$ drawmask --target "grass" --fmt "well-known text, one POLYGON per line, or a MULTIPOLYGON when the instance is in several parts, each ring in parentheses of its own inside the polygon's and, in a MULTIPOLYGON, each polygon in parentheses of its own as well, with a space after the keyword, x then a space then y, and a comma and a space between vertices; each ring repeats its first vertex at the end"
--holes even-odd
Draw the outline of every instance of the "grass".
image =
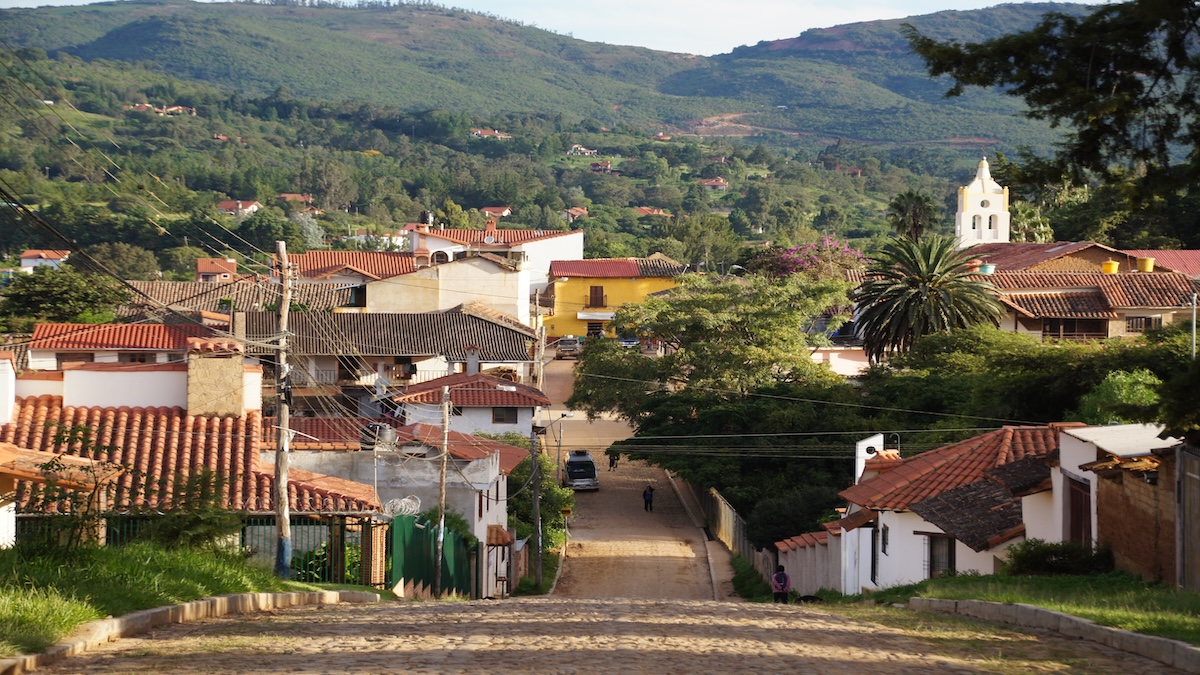
POLYGON ((228 593, 318 590, 326 587, 280 580, 268 570, 250 566, 240 556, 220 554, 209 550, 165 549, 144 543, 124 546, 32 555, 19 549, 0 550, 0 657, 39 652, 70 634, 80 623, 111 616, 228 593))
POLYGON ((940 578, 857 596, 842 596, 836 593, 820 592, 820 596, 834 606, 872 603, 875 608, 905 602, 912 597, 951 599, 971 599, 995 602, 1028 604, 1088 619, 1105 626, 1173 639, 1200 646, 1200 594, 1175 590, 1157 583, 1148 583, 1125 573, 1115 572, 1090 576, 982 576, 972 575, 940 578))
POLYGON ((537 585, 532 570, 530 575, 523 577, 512 591, 512 596, 543 595, 548 592, 555 578, 561 559, 560 550, 548 550, 543 553, 543 580, 541 587, 537 585))

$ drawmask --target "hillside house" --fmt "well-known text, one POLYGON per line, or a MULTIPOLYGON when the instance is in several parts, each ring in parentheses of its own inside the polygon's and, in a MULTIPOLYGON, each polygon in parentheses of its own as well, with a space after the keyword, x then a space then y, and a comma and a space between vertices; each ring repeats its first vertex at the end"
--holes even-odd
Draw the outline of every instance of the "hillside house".
POLYGON ((216 282, 226 282, 234 280, 237 275, 237 260, 230 258, 198 258, 196 264, 195 281, 207 283, 216 282))
POLYGON ((712 191, 718 191, 723 192, 727 190, 729 185, 728 181, 724 177, 717 176, 716 178, 710 179, 697 179, 696 182, 706 189, 712 191))
POLYGON ((510 140, 512 136, 494 129, 490 130, 486 129, 470 129, 469 134, 472 138, 490 140, 510 140))
POLYGON ((223 200, 218 203, 216 208, 219 212, 236 217, 242 217, 254 214, 263 207, 259 202, 251 200, 247 201, 237 200, 223 200))
POLYGON ((480 212, 486 219, 495 221, 495 220, 512 215, 512 211, 510 207, 504 206, 486 206, 479 209, 480 212))
POLYGON ((406 423, 423 421, 440 424, 443 405, 444 388, 448 388, 452 410, 450 430, 469 433, 501 434, 515 432, 527 437, 533 432, 532 427, 540 409, 550 405, 549 399, 538 389, 485 373, 471 372, 470 364, 466 372, 410 385, 391 399, 397 406, 395 415, 406 423))
POLYGON ((32 249, 23 251, 20 256, 20 271, 30 274, 35 268, 45 266, 56 270, 70 258, 71 250, 32 249))
POLYGON ((599 151, 587 148, 579 144, 573 144, 567 151, 567 156, 582 156, 593 157, 598 156, 598 152, 599 151))

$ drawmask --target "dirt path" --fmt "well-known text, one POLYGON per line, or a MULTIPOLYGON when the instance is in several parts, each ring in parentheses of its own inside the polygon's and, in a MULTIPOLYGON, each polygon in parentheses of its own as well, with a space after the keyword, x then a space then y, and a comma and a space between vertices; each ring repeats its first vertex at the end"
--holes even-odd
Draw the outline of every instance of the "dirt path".
POLYGON ((570 520, 571 539, 566 552, 564 568, 554 592, 556 598, 618 598, 710 600, 714 597, 705 542, 702 532, 691 521, 662 471, 637 462, 623 462, 616 471, 600 470, 601 489, 591 493, 576 493, 576 511, 570 520), (656 487, 652 513, 644 510, 642 492, 648 484, 656 487))

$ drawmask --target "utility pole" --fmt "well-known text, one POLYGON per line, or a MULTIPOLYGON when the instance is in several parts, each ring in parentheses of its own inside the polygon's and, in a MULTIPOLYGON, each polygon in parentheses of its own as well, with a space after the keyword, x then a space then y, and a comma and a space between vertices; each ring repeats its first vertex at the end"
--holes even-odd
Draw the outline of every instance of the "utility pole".
POLYGON ((543 578, 542 551, 543 546, 540 507, 541 480, 540 471, 540 464, 538 454, 538 435, 536 430, 531 433, 531 472, 532 494, 532 511, 534 542, 535 568, 535 580, 537 588, 541 589, 543 578))
POLYGON ((277 547, 274 572, 278 577, 286 579, 290 577, 292 552, 290 529, 288 470, 291 434, 289 417, 291 395, 290 366, 288 360, 288 320, 292 291, 292 271, 288 261, 285 241, 277 241, 277 251, 283 288, 278 313, 279 348, 277 354, 277 423, 278 431, 275 461, 275 501, 277 540, 277 547))
POLYGON ((534 386, 539 390, 543 389, 544 380, 545 336, 545 329, 541 319, 540 291, 535 291, 535 310, 534 327, 536 336, 534 374, 535 381, 534 386))
POLYGON ((434 598, 440 598, 442 593, 441 576, 444 546, 446 489, 449 447, 449 429, 451 413, 451 399, 449 386, 442 386, 442 433, 438 509, 438 527, 436 545, 434 580, 434 598))

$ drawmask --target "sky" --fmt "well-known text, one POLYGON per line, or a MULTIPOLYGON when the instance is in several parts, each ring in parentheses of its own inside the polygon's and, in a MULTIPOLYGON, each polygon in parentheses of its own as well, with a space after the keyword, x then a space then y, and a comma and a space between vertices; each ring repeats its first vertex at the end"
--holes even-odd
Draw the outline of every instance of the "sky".
MULTIPOLYGON (((970 10, 1001 4, 1001 0, 767 0, 434 0, 436 4, 488 14, 589 41, 638 46, 666 51, 703 55, 727 53, 739 46, 797 36, 809 28, 827 27, 865 21, 901 18, 948 10, 970 10)), ((0 8, 89 4, 84 0, 0 0, 0 8)))

